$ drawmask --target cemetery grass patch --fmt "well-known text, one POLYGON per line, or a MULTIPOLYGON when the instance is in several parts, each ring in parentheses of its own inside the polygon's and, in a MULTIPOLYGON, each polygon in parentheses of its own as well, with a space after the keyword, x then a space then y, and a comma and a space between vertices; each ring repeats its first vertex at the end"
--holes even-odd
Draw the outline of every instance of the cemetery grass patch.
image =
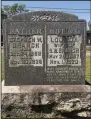
POLYGON ((4 74, 4 51, 2 47, 1 52, 1 80, 4 80, 5 76, 4 78, 5 75, 4 74))
POLYGON ((91 47, 86 47, 86 51, 91 51, 91 47))
POLYGON ((86 81, 90 83, 91 85, 91 72, 90 65, 91 67, 90 60, 91 56, 87 56, 86 59, 86 81))
MULTIPOLYGON (((90 65, 91 65, 90 63, 90 59, 91 57, 90 56, 86 56, 86 81, 90 83, 91 85, 91 78, 90 80, 91 76, 90 65)), ((1 78, 3 81, 5 77, 4 72, 4 50, 2 48, 2 52, 1 57, 2 55, 1 60, 1 78)))

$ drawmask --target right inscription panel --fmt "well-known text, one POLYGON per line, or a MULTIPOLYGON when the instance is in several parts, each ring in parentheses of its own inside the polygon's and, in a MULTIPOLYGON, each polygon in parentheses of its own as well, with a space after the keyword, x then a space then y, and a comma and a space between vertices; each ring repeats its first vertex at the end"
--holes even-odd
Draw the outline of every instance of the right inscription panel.
POLYGON ((81 66, 80 50, 81 45, 82 41, 82 37, 83 36, 79 35, 63 36, 59 37, 56 35, 48 35, 47 43, 48 45, 48 66, 55 66, 66 65, 77 66, 81 66))
POLYGON ((49 24, 47 27, 48 28, 47 31, 47 81, 52 82, 52 83, 56 81, 56 85, 57 83, 66 84, 84 84, 85 80, 85 24, 81 22, 62 22, 58 23, 54 23, 54 25, 49 24))

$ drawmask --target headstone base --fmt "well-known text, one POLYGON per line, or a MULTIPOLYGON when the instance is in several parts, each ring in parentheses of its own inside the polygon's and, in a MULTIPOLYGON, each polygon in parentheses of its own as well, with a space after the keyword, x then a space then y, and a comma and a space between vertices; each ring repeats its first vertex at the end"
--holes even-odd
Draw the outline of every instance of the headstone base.
POLYGON ((87 85, 29 85, 15 86, 4 86, 4 80, 2 83, 2 93, 25 93, 40 92, 91 92, 91 86, 87 85))

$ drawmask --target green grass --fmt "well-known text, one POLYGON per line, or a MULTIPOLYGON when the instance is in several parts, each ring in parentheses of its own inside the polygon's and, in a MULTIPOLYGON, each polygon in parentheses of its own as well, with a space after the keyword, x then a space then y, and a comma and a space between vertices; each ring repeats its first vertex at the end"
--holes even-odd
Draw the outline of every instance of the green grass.
POLYGON ((2 48, 1 51, 1 80, 4 80, 5 79, 4 75, 5 77, 4 72, 4 52, 2 48))
POLYGON ((91 72, 90 65, 91 67, 90 60, 91 56, 87 56, 86 59, 86 81, 90 83, 91 85, 91 72))
MULTIPOLYGON (((86 59, 86 78, 85 76, 86 81, 90 83, 91 85, 91 73, 90 68, 91 64, 90 63, 90 59, 91 57, 89 56, 87 56, 86 59)), ((1 64, 2 67, 1 68, 1 79, 4 80, 5 79, 4 70, 4 52, 2 50, 2 53, 1 57, 2 55, 1 60, 2 63, 1 64)))
POLYGON ((91 47, 86 47, 86 51, 91 51, 91 47))

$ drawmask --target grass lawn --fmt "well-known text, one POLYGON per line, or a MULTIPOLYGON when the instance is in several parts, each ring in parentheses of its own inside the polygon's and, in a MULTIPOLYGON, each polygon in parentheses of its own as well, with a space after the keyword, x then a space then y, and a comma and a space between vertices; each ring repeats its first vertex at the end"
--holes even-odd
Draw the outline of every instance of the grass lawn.
POLYGON ((86 47, 86 51, 91 51, 91 47, 89 46, 90 47, 86 47))
POLYGON ((86 78, 85 78, 87 82, 89 82, 91 85, 91 67, 90 69, 91 65, 90 62, 91 64, 90 60, 91 56, 87 56, 86 59, 86 78))
POLYGON ((1 51, 1 80, 4 80, 5 79, 4 75, 5 77, 4 72, 4 52, 2 48, 1 51))
MULTIPOLYGON (((89 56, 87 56, 86 59, 86 78, 85 78, 87 82, 89 82, 91 85, 91 71, 90 67, 91 63, 90 65, 90 59, 91 57, 89 56)), ((1 69, 2 67, 1 74, 1 78, 3 81, 5 77, 3 76, 5 76, 4 73, 4 52, 2 50, 2 54, 1 63, 2 61, 1 66, 2 66, 1 69)))

